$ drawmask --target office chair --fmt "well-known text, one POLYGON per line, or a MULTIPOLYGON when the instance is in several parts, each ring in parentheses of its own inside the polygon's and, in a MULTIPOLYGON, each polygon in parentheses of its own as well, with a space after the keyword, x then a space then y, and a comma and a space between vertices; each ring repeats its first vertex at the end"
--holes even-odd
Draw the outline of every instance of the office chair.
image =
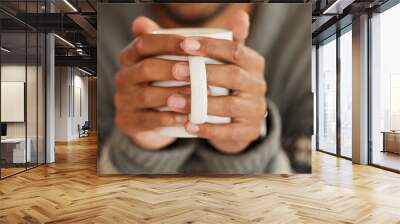
POLYGON ((78 126, 79 136, 79 138, 81 137, 85 137, 89 136, 90 125, 89 121, 85 121, 84 125, 81 128, 79 124, 78 126))

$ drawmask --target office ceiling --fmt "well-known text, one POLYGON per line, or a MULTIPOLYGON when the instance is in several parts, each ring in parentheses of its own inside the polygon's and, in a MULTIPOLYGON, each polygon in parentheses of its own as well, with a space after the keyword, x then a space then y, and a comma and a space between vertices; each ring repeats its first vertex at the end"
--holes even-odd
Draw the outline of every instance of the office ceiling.
POLYGON ((1 33, 1 40, 2 46, 11 52, 1 52, 1 58, 2 62, 14 64, 25 64, 26 61, 29 64, 35 64, 42 59, 37 57, 45 54, 41 54, 44 50, 44 42, 38 42, 43 35, 35 33, 29 33, 28 32, 26 36, 25 33, 20 32, 18 33, 1 33))

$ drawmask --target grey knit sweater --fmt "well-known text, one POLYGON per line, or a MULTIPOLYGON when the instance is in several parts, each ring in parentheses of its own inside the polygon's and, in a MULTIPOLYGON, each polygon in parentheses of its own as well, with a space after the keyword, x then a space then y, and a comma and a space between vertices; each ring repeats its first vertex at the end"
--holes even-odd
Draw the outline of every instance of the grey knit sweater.
POLYGON ((99 128, 98 135, 99 144, 98 163, 98 171, 102 174, 248 174, 275 173, 291 173, 292 171, 288 157, 293 154, 295 142, 301 137, 311 138, 313 122, 313 98, 311 92, 311 32, 310 28, 311 14, 310 4, 258 4, 252 18, 250 34, 246 44, 265 56, 267 64, 265 75, 269 87, 268 98, 269 113, 268 120, 268 135, 254 142, 241 153, 233 155, 226 155, 216 150, 203 139, 180 139, 165 149, 158 151, 149 151, 141 148, 114 127, 114 120, 115 110, 113 102, 113 96, 115 91, 114 76, 119 67, 118 60, 119 51, 133 39, 130 29, 131 23, 135 17, 142 15, 147 16, 157 21, 157 17, 153 15, 149 4, 99 4, 98 15, 98 123, 99 128))

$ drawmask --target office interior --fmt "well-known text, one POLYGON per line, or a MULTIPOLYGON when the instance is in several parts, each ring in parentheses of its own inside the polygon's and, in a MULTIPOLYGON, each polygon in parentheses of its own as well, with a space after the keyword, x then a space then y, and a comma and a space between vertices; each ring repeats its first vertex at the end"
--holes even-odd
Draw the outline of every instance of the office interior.
MULTIPOLYGON (((63 18, 55 16, 64 11, 69 12, 71 6, 61 1, 38 1, 2 1, 0 14, 1 72, 1 112, 0 179, 5 178, 44 164, 55 162, 55 144, 75 140, 96 133, 96 58, 95 41, 88 42, 81 29, 70 17, 63 18), (54 15, 51 23, 45 16, 50 14, 54 15)), ((82 15, 74 15, 76 20, 83 19, 82 15)), ((94 1, 86 7, 96 5, 94 1)))
MULTIPOLYGON (((64 172, 74 168, 78 162, 92 160, 89 167, 83 166, 95 179, 96 146, 96 77, 101 75, 96 73, 96 4, 106 2, 133 2, 129 1, 64 0, 2 0, 0 4, 1 88, 1 108, 0 185, 5 186, 20 177, 28 178, 36 172, 49 172, 57 169, 58 161, 62 164, 60 169, 64 172)), ((357 185, 354 181, 341 186, 342 176, 355 175, 361 179, 376 175, 391 176, 385 180, 378 180, 383 184, 395 184, 392 189, 400 187, 391 177, 399 177, 400 169, 400 65, 398 61, 400 49, 400 31, 398 27, 400 20, 400 2, 395 0, 299 0, 286 3, 312 3, 313 20, 309 22, 312 28, 313 61, 312 88, 314 96, 314 133, 312 140, 313 172, 317 172, 319 181, 325 183, 323 177, 325 171, 327 178, 338 178, 320 187, 330 189, 333 185, 340 189, 348 190, 350 185, 357 185)), ((400 220, 396 213, 388 212, 387 220, 392 221, 400 220)), ((379 192, 372 186, 367 192, 373 196, 379 192)), ((82 180, 90 174, 83 172, 82 180)), ((268 2, 286 2, 272 0, 268 2)), ((343 219, 338 221, 355 221, 343 219)), ((391 208, 396 209, 396 203, 391 208)))
POLYGON ((315 132, 313 138, 314 148, 319 151, 324 152, 362 164, 367 164, 398 172, 400 168, 399 142, 400 138, 400 75, 400 68, 397 62, 396 55, 400 48, 398 41, 400 33, 395 27, 400 20, 400 5, 392 1, 388 1, 356 18, 354 13, 337 17, 336 29, 328 28, 313 38, 313 88, 315 99, 315 132))

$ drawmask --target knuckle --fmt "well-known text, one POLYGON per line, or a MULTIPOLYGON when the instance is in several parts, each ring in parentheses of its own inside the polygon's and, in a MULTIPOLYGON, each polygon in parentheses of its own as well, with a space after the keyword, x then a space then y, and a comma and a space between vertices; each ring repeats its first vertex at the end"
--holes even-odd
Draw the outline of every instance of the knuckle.
POLYGON ((144 39, 148 39, 146 38, 148 34, 144 34, 138 37, 136 37, 136 39, 130 44, 134 46, 131 46, 135 51, 136 52, 139 54, 144 54, 145 52, 145 44, 143 44, 144 40, 144 39))
POLYGON ((266 94, 268 89, 267 84, 267 83, 264 79, 260 81, 259 84, 260 94, 261 92, 264 96, 266 94))
POLYGON ((145 104, 145 106, 148 102, 149 101, 148 92, 147 88, 141 88, 136 90, 134 96, 135 94, 135 99, 134 101, 139 103, 141 104, 145 104))
POLYGON ((137 119, 137 123, 140 124, 141 128, 147 129, 151 129, 152 128, 155 126, 155 122, 159 121, 157 120, 156 119, 160 119, 160 117, 156 117, 154 120, 154 114, 151 112, 142 112, 140 117, 139 118, 135 118, 137 119))
POLYGON ((216 137, 212 130, 209 129, 211 128, 204 126, 201 129, 200 127, 200 132, 202 136, 206 136, 204 137, 212 139, 216 137))
POLYGON ((151 103, 152 99, 151 94, 151 90, 148 88, 144 88, 141 90, 137 92, 141 92, 139 94, 139 98, 141 102, 145 105, 149 105, 151 103))
POLYGON ((245 78, 245 75, 243 71, 240 67, 232 65, 230 65, 230 76, 231 78, 229 79, 231 83, 232 88, 234 89, 238 89, 242 84, 245 78))
POLYGON ((124 49, 120 52, 119 57, 119 64, 122 65, 126 65, 127 63, 127 56, 126 49, 124 49))
POLYGON ((266 108, 266 103, 265 99, 261 99, 259 103, 257 105, 259 106, 256 108, 258 112, 256 113, 257 115, 257 119, 258 117, 263 119, 264 117, 265 112, 266 108))
POLYGON ((150 59, 146 59, 142 61, 141 61, 139 65, 140 76, 141 76, 145 79, 146 79, 150 78, 152 74, 151 69, 152 71, 152 63, 150 59))
POLYGON ((237 61, 240 55, 243 50, 243 45, 237 42, 232 42, 231 45, 230 53, 230 57, 231 57, 233 61, 237 61))
POLYGON ((259 56, 257 56, 257 60, 260 65, 262 65, 262 67, 265 67, 266 61, 264 57, 260 55, 256 54, 259 56))
POLYGON ((235 97, 229 97, 228 99, 228 103, 226 105, 226 113, 232 116, 235 116, 237 112, 238 104, 238 99, 235 97))
POLYGON ((161 125, 165 126, 170 125, 174 123, 174 119, 171 114, 167 113, 161 113, 159 117, 160 120, 159 121, 161 125))
POLYGON ((242 69, 238 66, 232 65, 228 65, 230 66, 230 70, 231 74, 236 74, 238 75, 242 73, 242 69))
POLYGON ((267 93, 269 88, 268 89, 268 84, 266 80, 263 81, 264 85, 264 94, 266 94, 267 93))
POLYGON ((120 65, 125 66, 130 64, 130 57, 132 57, 132 51, 135 50, 137 51, 138 45, 135 43, 138 41, 133 41, 135 42, 132 42, 124 48, 121 51, 119 55, 119 59, 120 65))

